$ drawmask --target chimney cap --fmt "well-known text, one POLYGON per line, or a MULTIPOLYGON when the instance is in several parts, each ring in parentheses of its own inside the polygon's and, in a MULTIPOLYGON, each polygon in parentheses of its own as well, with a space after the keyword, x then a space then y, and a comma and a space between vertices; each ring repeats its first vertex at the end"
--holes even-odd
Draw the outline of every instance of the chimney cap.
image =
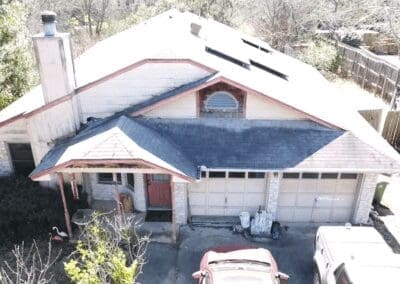
POLYGON ((51 11, 44 11, 41 13, 41 17, 42 23, 55 23, 56 19, 56 15, 57 15, 55 12, 51 11))
POLYGON ((200 24, 192 22, 190 25, 191 29, 191 33, 194 35, 198 36, 202 27, 200 24))

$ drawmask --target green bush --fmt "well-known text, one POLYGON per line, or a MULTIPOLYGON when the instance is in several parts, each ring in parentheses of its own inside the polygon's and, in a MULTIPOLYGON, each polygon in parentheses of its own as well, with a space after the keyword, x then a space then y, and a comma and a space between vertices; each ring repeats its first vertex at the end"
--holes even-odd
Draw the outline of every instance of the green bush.
POLYGON ((304 62, 313 66, 319 70, 322 71, 336 72, 338 68, 339 64, 339 56, 336 48, 332 45, 321 40, 311 41, 307 49, 300 55, 300 59, 304 62))
MULTIPOLYGON (((35 238, 40 238, 47 237, 53 226, 57 226, 66 232, 65 222, 61 197, 59 191, 41 187, 39 183, 34 182, 27 178, 21 177, 16 178, 0 179, 0 243, 10 242, 14 243, 35 238)), ((87 207, 85 196, 81 196, 80 201, 73 201, 71 190, 66 186, 65 192, 70 214, 73 214, 77 208, 83 208, 87 207)))

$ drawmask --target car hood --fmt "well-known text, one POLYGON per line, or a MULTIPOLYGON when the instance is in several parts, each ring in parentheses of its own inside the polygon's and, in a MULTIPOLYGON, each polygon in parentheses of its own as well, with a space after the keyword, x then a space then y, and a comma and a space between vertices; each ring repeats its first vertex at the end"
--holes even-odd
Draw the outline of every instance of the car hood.
POLYGON ((222 271, 213 272, 213 283, 226 284, 244 283, 249 284, 274 284, 276 283, 273 279, 270 273, 264 271, 242 270, 226 270, 222 271))

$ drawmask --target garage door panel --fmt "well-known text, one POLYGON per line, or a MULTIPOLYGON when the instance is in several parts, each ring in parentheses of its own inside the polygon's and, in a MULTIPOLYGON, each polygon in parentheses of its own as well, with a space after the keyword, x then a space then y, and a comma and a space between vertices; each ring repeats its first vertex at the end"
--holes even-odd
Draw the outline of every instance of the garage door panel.
POLYGON ((191 206, 190 213, 193 215, 206 215, 206 207, 204 206, 191 206))
POLYGON ((227 203, 226 202, 227 207, 234 206, 242 206, 243 204, 243 194, 236 194, 232 193, 227 196, 226 195, 226 199, 227 203))
POLYGON ((191 192, 189 193, 190 197, 189 200, 189 204, 195 206, 205 206, 206 204, 206 194, 204 193, 191 192))
POLYGON ((296 204, 296 193, 283 193, 283 192, 279 194, 278 205, 279 206, 295 206, 296 204))
POLYGON ((312 222, 326 222, 326 220, 330 220, 330 216, 331 210, 330 208, 314 208, 312 214, 312 222))
POLYGON ((244 196, 244 206, 249 206, 258 204, 262 206, 265 206, 265 202, 266 202, 265 198, 263 194, 253 193, 246 193, 244 196))
POLYGON ((294 211, 294 215, 293 220, 295 222, 310 222, 311 220, 312 208, 304 208, 296 207, 294 211))
POLYGON ((213 207, 209 206, 207 211, 207 215, 224 216, 225 214, 225 212, 224 207, 213 207))
POLYGON ((297 199, 296 204, 298 206, 307 206, 311 207, 314 205, 315 201, 316 197, 317 198, 315 194, 309 193, 300 193, 297 195, 297 199))
POLYGON ((281 179, 280 192, 297 192, 299 183, 297 179, 283 179, 282 181, 281 179))
POLYGON ((230 179, 232 180, 227 180, 226 185, 226 191, 229 192, 237 193, 238 192, 243 192, 245 187, 244 179, 230 179))
POLYGON ((246 186, 246 190, 244 190, 248 193, 257 193, 264 194, 264 193, 266 189, 266 181, 263 179, 247 179, 246 186))
POLYGON ((194 183, 190 185, 190 191, 195 192, 202 192, 202 193, 206 191, 206 183, 204 182, 196 182, 198 183, 194 183))
POLYGON ((294 211, 294 207, 281 207, 279 211, 277 213, 277 220, 281 221, 282 222, 291 222, 293 221, 294 211))
POLYGON ((243 208, 241 207, 229 207, 225 208, 225 216, 239 216, 239 215, 243 210, 243 208))
POLYGON ((342 194, 336 196, 334 201, 333 202, 333 206, 336 207, 350 207, 353 205, 354 199, 354 195, 348 194, 342 194))
POLYGON ((351 208, 347 208, 339 207, 337 208, 333 208, 331 214, 331 219, 335 221, 336 222, 349 222, 352 215, 352 210, 351 208))
POLYGON ((281 183, 282 185, 280 189, 278 200, 277 220, 287 222, 346 222, 350 220, 353 213, 354 201, 357 194, 357 180, 328 178, 310 179, 299 178, 301 179, 283 179, 281 183))
POLYGON ((224 206, 225 204, 225 194, 223 193, 211 193, 213 194, 209 194, 208 199, 208 206, 224 206))
POLYGON ((330 208, 332 205, 333 200, 335 199, 335 195, 326 195, 319 194, 316 198, 315 207, 326 207, 330 208))
POLYGON ((208 182, 208 188, 210 192, 225 192, 226 179, 209 179, 208 182))

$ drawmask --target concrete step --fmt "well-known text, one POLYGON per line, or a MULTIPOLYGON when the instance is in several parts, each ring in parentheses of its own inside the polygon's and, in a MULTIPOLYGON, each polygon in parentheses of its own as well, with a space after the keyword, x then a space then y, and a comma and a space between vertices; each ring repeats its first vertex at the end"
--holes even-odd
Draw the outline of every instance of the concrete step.
POLYGON ((192 225, 194 226, 203 227, 224 228, 230 228, 234 225, 236 224, 240 224, 240 220, 239 217, 231 216, 192 216, 191 221, 192 225))

